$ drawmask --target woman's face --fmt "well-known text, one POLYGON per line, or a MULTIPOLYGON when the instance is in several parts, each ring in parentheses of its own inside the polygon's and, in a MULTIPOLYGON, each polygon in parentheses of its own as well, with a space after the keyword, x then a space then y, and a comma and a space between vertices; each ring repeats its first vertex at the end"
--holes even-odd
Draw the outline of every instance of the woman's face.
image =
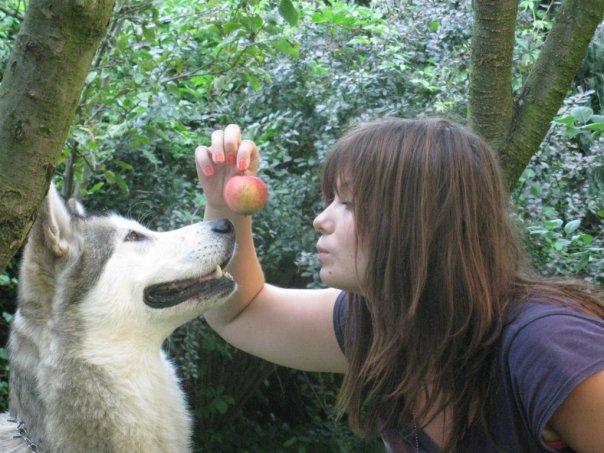
POLYGON ((321 235, 317 243, 318 259, 321 264, 320 278, 326 285, 362 295, 361 283, 367 264, 366 252, 359 248, 357 253, 355 222, 350 191, 342 190, 340 196, 336 195, 331 203, 314 219, 313 226, 321 235))

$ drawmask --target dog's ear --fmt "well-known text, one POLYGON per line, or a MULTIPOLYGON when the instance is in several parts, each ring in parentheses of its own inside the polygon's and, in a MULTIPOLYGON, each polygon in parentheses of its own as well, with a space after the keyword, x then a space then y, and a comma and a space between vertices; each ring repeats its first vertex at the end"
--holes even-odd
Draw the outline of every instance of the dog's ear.
POLYGON ((79 221, 85 219, 87 215, 84 207, 78 200, 74 198, 70 198, 67 203, 67 206, 72 218, 79 221))
POLYGON ((74 200, 70 200, 69 204, 67 205, 57 191, 55 186, 51 183, 48 193, 39 211, 37 220, 42 230, 44 240, 44 244, 57 258, 66 255, 76 236, 77 225, 85 216, 85 212, 81 204, 74 200))

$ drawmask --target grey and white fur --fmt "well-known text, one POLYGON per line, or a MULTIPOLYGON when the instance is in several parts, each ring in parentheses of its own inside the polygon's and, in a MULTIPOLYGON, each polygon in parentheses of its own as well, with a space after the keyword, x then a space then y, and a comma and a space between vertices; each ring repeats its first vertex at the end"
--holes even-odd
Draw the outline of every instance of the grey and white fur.
POLYGON ((234 250, 234 230, 226 219, 199 223, 169 232, 154 232, 131 220, 115 215, 87 217, 80 204, 72 201, 65 204, 52 184, 28 237, 20 269, 17 310, 12 323, 8 346, 10 365, 10 390, 9 413, 0 414, 0 451, 29 452, 32 445, 42 452, 185 452, 191 449, 191 419, 174 367, 161 349, 162 343, 174 329, 200 315, 208 308, 226 299, 236 288, 235 282, 223 270, 234 250), (21 436, 16 428, 21 422, 21 436))

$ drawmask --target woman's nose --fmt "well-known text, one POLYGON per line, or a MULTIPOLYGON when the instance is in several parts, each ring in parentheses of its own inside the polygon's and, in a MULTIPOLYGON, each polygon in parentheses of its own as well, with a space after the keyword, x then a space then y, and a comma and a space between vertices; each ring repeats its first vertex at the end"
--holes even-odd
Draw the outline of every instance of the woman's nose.
POLYGON ((324 210, 318 214, 313 221, 313 227, 316 231, 321 232, 326 232, 326 210, 324 210))

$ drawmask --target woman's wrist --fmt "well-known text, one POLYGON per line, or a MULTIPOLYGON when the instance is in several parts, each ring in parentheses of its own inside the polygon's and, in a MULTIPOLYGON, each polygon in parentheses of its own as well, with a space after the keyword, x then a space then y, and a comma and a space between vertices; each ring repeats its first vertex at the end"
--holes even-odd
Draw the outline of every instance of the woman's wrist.
POLYGON ((241 218, 246 217, 236 213, 229 209, 227 205, 207 204, 205 208, 204 215, 204 220, 210 220, 220 218, 225 218, 234 221, 238 220, 241 218))

